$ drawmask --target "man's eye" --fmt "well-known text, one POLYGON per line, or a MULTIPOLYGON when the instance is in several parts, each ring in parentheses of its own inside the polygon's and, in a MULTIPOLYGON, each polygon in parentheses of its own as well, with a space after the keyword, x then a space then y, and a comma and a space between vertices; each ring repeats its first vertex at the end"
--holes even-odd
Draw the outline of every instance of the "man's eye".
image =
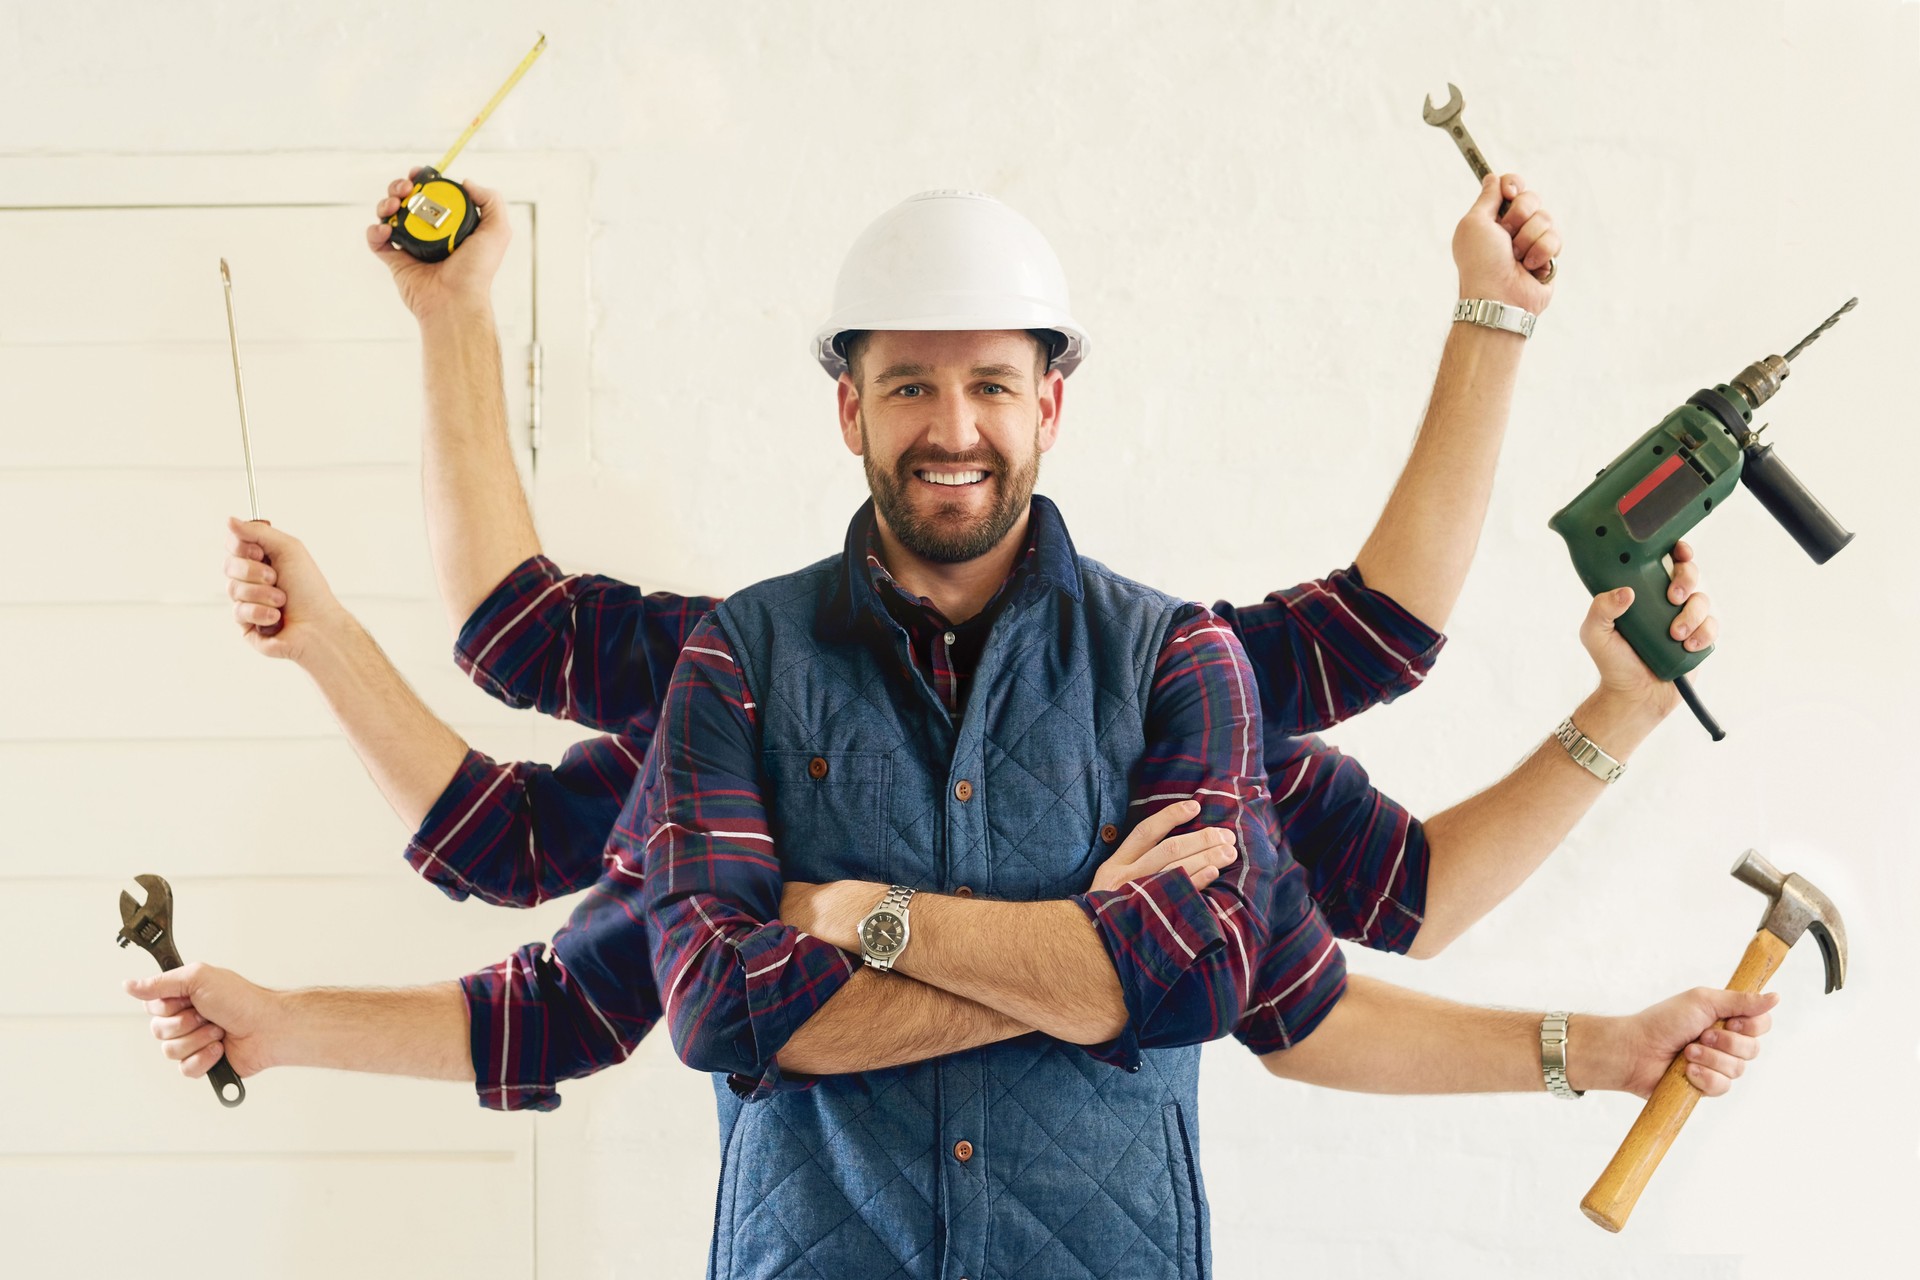
POLYGON ((917 398, 924 389, 915 384, 906 384, 896 389, 894 395, 917 398))
POLYGON ((1006 388, 998 384, 987 384, 981 389, 985 391, 1005 394, 1006 388))

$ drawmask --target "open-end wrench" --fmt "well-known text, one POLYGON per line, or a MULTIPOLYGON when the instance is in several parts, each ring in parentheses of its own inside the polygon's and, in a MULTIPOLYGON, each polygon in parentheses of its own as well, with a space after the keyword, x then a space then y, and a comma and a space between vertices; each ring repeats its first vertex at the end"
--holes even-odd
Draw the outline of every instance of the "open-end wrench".
MULTIPOLYGON (((182 967, 184 963, 173 940, 172 919, 173 898, 169 884, 159 875, 143 874, 133 878, 148 893, 145 903, 137 903, 131 895, 123 890, 118 898, 123 927, 116 936, 117 944, 124 949, 130 942, 139 945, 155 958, 163 972, 182 967)), ((224 1054, 208 1072, 208 1078, 222 1105, 232 1108, 244 1101, 246 1089, 224 1054)))
MULTIPOLYGON (((1457 87, 1449 82, 1449 100, 1439 108, 1435 108, 1428 94, 1424 100, 1423 119, 1430 125, 1446 130, 1459 148, 1478 180, 1483 181, 1492 171, 1461 119, 1464 106, 1464 99, 1457 87)), ((1544 283, 1553 279, 1557 265, 1551 261, 1535 276, 1544 283)), ((1511 201, 1503 199, 1496 216, 1503 219, 1510 210, 1511 201)))

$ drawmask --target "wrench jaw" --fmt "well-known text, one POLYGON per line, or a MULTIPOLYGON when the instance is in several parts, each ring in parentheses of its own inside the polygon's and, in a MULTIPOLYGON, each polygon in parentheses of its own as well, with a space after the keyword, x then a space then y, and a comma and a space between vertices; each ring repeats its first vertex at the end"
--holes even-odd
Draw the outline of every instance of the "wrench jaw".
POLYGON ((138 904, 129 892, 121 891, 118 903, 124 926, 115 937, 120 948, 135 943, 155 958, 163 970, 181 967, 182 962, 171 938, 172 893, 167 882, 157 875, 145 874, 135 877, 135 882, 148 892, 146 901, 138 904))
POLYGON ((1427 124, 1438 127, 1448 127, 1460 113, 1464 105, 1463 97, 1457 87, 1449 81, 1449 99, 1442 107, 1437 109, 1433 106, 1430 95, 1426 96, 1423 109, 1423 118, 1427 124))

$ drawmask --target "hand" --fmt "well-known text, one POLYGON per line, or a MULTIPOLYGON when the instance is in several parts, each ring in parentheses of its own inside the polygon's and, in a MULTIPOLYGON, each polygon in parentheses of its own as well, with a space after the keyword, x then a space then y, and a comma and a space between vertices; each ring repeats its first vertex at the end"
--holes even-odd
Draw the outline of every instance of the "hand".
MULTIPOLYGON (((1658 680, 1613 624, 1633 604, 1633 588, 1622 587, 1595 597, 1579 633, 1582 641, 1600 674, 1600 693, 1648 710, 1657 718, 1663 718, 1679 705, 1679 695, 1672 683, 1658 680)), ((1700 587, 1700 572, 1691 546, 1680 540, 1672 552, 1674 571, 1668 592, 1670 601, 1684 606, 1670 627, 1670 635, 1692 652, 1716 641, 1719 629, 1710 598, 1700 587)))
POLYGON ((1519 174, 1488 175, 1480 194, 1456 228, 1452 243, 1462 298, 1485 298, 1522 308, 1537 315, 1544 312, 1553 295, 1553 286, 1541 282, 1535 274, 1560 254, 1563 240, 1537 194, 1529 191, 1519 174), (1512 200, 1506 217, 1496 217, 1501 199, 1512 200))
POLYGON ((190 1078, 203 1077, 224 1055, 243 1079, 275 1065, 267 1044, 277 1008, 276 993, 251 983, 234 972, 195 962, 177 969, 125 982, 126 993, 144 1002, 151 1019, 152 1034, 161 1041, 162 1055, 178 1064, 181 1074, 190 1078))
MULTIPOLYGON (((1686 1054, 1688 1080, 1706 1096, 1722 1096, 1759 1052, 1758 1038, 1771 1030, 1771 1012, 1780 999, 1776 993, 1748 994, 1703 987, 1673 997, 1621 1021, 1621 1052, 1618 1083, 1600 1084, 1646 1099, 1676 1056, 1686 1054), (1724 1018, 1726 1026, 1715 1027, 1724 1018)), ((1574 1044, 1569 1040, 1570 1068, 1574 1044)))
POLYGON ((466 182, 461 183, 473 200, 481 218, 474 229, 446 260, 427 264, 389 243, 391 231, 385 220, 396 212, 413 188, 411 179, 397 179, 390 184, 387 196, 376 205, 377 222, 366 229, 368 248, 389 268, 402 300, 418 321, 450 307, 490 308, 492 283, 512 237, 504 203, 495 191, 466 182))
POLYGON ((1096 871, 1090 887, 1092 891, 1111 890, 1175 866, 1186 871, 1197 890, 1209 886, 1237 856, 1235 832, 1225 827, 1206 828, 1178 836, 1169 835, 1177 827, 1197 816, 1201 808, 1197 801, 1187 800, 1168 805, 1144 817, 1121 845, 1096 871))
POLYGON ((337 625, 348 617, 302 542, 262 521, 245 522, 229 517, 225 572, 236 619, 246 640, 257 651, 271 657, 300 661, 317 635, 337 625), (281 628, 271 636, 262 635, 261 629, 277 625, 281 628))
POLYGON ((783 889, 779 918, 782 923, 850 952, 860 953, 859 923, 886 895, 891 886, 869 882, 844 880, 823 884, 787 882, 783 889))

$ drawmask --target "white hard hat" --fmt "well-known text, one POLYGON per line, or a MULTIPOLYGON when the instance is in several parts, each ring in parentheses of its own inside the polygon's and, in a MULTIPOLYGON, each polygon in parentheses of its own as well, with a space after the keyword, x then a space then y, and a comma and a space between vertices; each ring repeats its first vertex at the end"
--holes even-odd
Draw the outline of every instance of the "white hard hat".
POLYGON ((1064 271, 1044 236, 1027 219, 993 197, 975 191, 935 190, 913 195, 877 218, 858 238, 845 259, 836 283, 832 316, 814 338, 814 356, 835 379, 848 369, 836 339, 855 330, 969 331, 1042 328, 1059 334, 1050 365, 1066 376, 1084 359, 1089 341, 1071 317, 1064 271))

